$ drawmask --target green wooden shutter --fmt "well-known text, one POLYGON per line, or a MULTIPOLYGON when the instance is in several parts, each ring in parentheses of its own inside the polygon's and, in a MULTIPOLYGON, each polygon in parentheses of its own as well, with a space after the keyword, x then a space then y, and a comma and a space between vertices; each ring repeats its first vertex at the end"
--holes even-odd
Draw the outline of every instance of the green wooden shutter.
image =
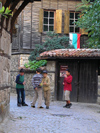
POLYGON ((65 11, 64 18, 64 34, 69 34, 69 18, 70 12, 69 11, 65 11))
POLYGON ((39 32, 42 33, 43 31, 43 18, 44 10, 42 9, 40 9, 39 14, 39 32))

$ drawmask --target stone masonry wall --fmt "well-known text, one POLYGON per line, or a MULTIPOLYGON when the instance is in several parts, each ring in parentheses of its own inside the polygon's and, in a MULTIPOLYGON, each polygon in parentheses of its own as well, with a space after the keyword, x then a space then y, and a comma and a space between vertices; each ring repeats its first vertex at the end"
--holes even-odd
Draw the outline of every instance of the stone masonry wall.
MULTIPOLYGON (((23 55, 12 55, 11 60, 11 65, 12 63, 11 68, 11 91, 15 93, 16 93, 16 82, 15 84, 16 77, 18 74, 19 73, 19 69, 17 68, 24 67, 24 65, 27 61, 28 63, 28 56, 30 55, 21 54, 23 55)), ((47 69, 49 73, 48 74, 50 78, 51 83, 50 88, 51 86, 51 99, 54 100, 54 96, 55 84, 55 62, 53 61, 48 61, 46 68, 47 69)), ((33 96, 34 94, 34 90, 32 84, 32 78, 35 73, 35 71, 27 71, 26 69, 25 76, 25 83, 26 81, 25 89, 26 95, 28 95, 33 96)))
POLYGON ((3 28, 2 31, 2 35, 0 37, 0 122, 2 122, 4 118, 8 115, 9 111, 10 93, 10 62, 11 48, 10 41, 11 43, 10 36, 3 28))
POLYGON ((98 97, 97 101, 100 105, 100 76, 98 76, 98 97))

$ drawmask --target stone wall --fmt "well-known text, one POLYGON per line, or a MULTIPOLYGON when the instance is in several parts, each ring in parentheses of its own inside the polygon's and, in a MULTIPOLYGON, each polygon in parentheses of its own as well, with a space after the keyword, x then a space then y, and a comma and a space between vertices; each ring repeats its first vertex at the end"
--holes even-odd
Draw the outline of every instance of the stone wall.
POLYGON ((10 44, 11 40, 10 35, 3 29, 2 28, 2 33, 0 37, 0 122, 2 122, 4 118, 8 115, 9 110, 10 94, 10 64, 11 48, 11 44, 10 46, 11 42, 10 44))
POLYGON ((100 76, 98 76, 98 97, 97 101, 100 105, 100 76))
MULTIPOLYGON (((23 55, 12 55, 11 60, 11 65, 12 63, 11 68, 11 91, 15 93, 16 93, 16 82, 15 84, 16 77, 19 72, 19 69, 17 68, 23 67, 25 62, 29 61, 28 60, 28 56, 30 55, 21 54, 23 55)), ((51 99, 54 100, 54 96, 55 84, 55 62, 53 61, 49 61, 47 64, 46 69, 47 69, 49 73, 48 74, 50 78, 51 83, 50 88, 51 86, 51 99)), ((32 78, 35 73, 35 71, 30 71, 26 70, 25 73, 25 83, 26 81, 25 89, 26 95, 28 95, 33 96, 34 94, 34 92, 32 84, 32 78)))

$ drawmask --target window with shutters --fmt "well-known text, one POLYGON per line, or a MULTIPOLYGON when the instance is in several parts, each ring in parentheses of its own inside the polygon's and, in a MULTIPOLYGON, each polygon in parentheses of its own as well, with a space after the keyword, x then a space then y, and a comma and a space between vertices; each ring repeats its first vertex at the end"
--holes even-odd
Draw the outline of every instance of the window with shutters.
POLYGON ((43 23, 43 31, 46 32, 50 31, 54 31, 55 27, 55 11, 49 11, 51 10, 47 11, 49 10, 44 10, 43 23))
POLYGON ((70 12, 69 23, 69 32, 72 33, 79 33, 80 31, 81 30, 77 27, 76 27, 75 23, 78 19, 79 17, 79 13, 77 12, 70 12))

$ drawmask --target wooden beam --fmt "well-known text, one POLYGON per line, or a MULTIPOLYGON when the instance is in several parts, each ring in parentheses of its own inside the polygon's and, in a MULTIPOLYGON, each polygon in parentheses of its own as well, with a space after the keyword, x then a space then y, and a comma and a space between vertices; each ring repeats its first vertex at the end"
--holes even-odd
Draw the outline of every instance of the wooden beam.
POLYGON ((6 0, 6 4, 5 2, 4 6, 6 8, 11 4, 12 0, 6 0))
POLYGON ((12 34, 12 32, 14 25, 16 19, 21 12, 26 6, 30 1, 26 0, 21 4, 21 6, 19 8, 14 14, 11 21, 11 27, 10 31, 12 34))
MULTIPOLYGON (((11 10, 11 14, 12 13, 17 5, 20 1, 21 0, 15 0, 12 5, 10 9, 11 10)), ((8 18, 6 20, 6 28, 5 28, 7 31, 8 27, 9 21, 11 17, 12 16, 8 16, 8 18)))

